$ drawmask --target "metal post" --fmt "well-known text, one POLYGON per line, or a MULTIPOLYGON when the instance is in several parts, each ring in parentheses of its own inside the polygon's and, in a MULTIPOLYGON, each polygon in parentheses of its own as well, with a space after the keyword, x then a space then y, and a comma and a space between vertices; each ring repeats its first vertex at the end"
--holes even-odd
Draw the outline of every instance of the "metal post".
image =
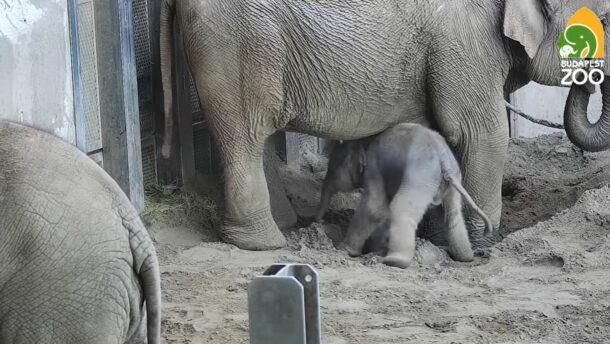
POLYGON ((296 264, 277 264, 272 266, 261 276, 252 281, 248 289, 249 324, 250 328, 250 344, 321 344, 320 330, 319 281, 317 272, 310 265, 296 264))

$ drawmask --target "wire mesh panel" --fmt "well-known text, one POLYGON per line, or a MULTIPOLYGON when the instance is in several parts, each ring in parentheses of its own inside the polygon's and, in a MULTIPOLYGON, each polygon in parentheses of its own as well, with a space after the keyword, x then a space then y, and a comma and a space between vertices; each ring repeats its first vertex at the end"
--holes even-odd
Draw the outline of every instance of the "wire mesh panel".
POLYGON ((143 177, 143 181, 145 186, 155 185, 157 182, 157 172, 155 150, 155 145, 153 139, 147 139, 142 141, 142 159, 143 177))
POLYGON ((288 165, 294 168, 299 168, 303 163, 303 156, 307 151, 314 152, 319 152, 319 142, 317 138, 306 134, 294 133, 289 132, 285 134, 286 142, 286 160, 288 165))
POLYGON ((151 1, 160 1, 158 0, 133 0, 133 14, 134 40, 136 63, 138 82, 138 98, 139 104, 141 145, 143 176, 143 182, 145 187, 153 185, 157 183, 156 147, 154 139, 155 127, 155 108, 152 100, 153 96, 152 81, 152 63, 150 15, 151 1))
POLYGON ((86 152, 90 152, 98 150, 102 148, 102 141, 100 115, 99 88, 95 26, 94 5, 92 0, 79 0, 77 4, 78 8, 78 27, 79 47, 81 66, 82 95, 85 129, 85 146, 86 152))
MULTIPOLYGON (((144 101, 140 100, 140 112, 141 144, 142 158, 143 180, 143 186, 148 187, 157 184, 157 176, 156 155, 154 135, 154 108, 150 101, 144 101)), ((139 82, 139 86, 143 83, 139 82)))
POLYGON ((193 126, 193 145, 195 165, 195 170, 204 174, 214 174, 221 170, 219 165, 215 158, 214 153, 216 152, 213 141, 210 135, 206 120, 205 114, 202 109, 195 83, 190 72, 188 70, 188 66, 184 66, 187 68, 183 68, 186 80, 187 89, 189 93, 190 109, 192 118, 193 126))
POLYGON ((197 116, 193 116, 193 122, 196 123, 204 120, 204 115, 203 115, 199 98, 195 83, 190 73, 188 73, 189 87, 190 95, 191 109, 194 114, 199 112, 200 116, 199 119, 197 116))
POLYGON ((195 168, 199 171, 203 173, 209 173, 210 140, 205 129, 198 129, 200 130, 195 130, 193 134, 194 146, 195 168))
POLYGON ((137 72, 138 78, 151 75, 151 59, 149 25, 148 0, 133 0, 133 10, 134 32, 135 49, 137 72))
POLYGON ((141 134, 142 140, 152 136, 154 129, 154 108, 150 102, 144 102, 140 104, 140 122, 141 134))

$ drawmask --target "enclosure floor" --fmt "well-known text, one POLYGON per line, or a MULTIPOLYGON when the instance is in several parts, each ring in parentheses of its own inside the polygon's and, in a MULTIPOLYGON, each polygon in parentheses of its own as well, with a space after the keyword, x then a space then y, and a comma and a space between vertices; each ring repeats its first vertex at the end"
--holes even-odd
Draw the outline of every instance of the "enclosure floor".
POLYGON ((248 252, 218 242, 203 242, 214 236, 170 221, 166 223, 154 222, 149 226, 157 243, 161 263, 164 306, 163 335, 168 343, 200 343, 219 344, 248 343, 247 287, 249 282, 271 264, 278 262, 298 262, 312 264, 319 270, 321 282, 322 333, 324 344, 367 343, 606 343, 610 325, 610 224, 610 153, 583 154, 558 135, 536 139, 512 141, 510 161, 506 169, 502 241, 468 264, 451 262, 443 251, 425 241, 419 241, 417 263, 406 270, 386 267, 373 255, 353 259, 334 249, 331 241, 336 240, 358 198, 358 194, 344 195, 335 200, 327 224, 306 226, 317 201, 324 163, 320 157, 308 156, 310 165, 306 172, 284 171, 291 199, 298 210, 304 228, 288 233, 290 248, 270 252, 248 252))

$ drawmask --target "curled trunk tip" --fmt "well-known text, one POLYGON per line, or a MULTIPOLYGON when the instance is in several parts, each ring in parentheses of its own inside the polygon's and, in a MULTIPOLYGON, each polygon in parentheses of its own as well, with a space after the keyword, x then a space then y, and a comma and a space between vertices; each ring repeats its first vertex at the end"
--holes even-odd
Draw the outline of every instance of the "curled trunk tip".
POLYGON ((601 84, 602 100, 603 103, 601 116, 595 124, 588 121, 587 113, 591 92, 586 86, 572 84, 565 107, 564 116, 564 122, 567 135, 573 144, 586 151, 595 152, 610 149, 610 76, 606 76, 606 80, 601 84))

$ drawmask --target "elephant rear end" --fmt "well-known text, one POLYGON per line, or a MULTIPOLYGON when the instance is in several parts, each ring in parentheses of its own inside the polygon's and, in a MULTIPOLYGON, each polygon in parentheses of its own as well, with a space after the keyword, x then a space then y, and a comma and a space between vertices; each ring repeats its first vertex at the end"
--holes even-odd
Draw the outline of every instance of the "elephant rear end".
POLYGON ((383 179, 388 200, 392 200, 399 188, 406 182, 405 178, 411 179, 415 182, 422 181, 437 184, 442 182, 440 176, 442 156, 438 153, 443 149, 437 140, 442 137, 435 132, 418 124, 408 123, 401 123, 383 132, 371 145, 366 160, 377 165, 383 179))
POLYGON ((134 209, 116 183, 91 160, 75 148, 50 135, 25 127, 0 121, 0 343, 130 343, 159 342, 159 270, 152 242, 134 209), (150 313, 146 324, 147 308, 150 313))

